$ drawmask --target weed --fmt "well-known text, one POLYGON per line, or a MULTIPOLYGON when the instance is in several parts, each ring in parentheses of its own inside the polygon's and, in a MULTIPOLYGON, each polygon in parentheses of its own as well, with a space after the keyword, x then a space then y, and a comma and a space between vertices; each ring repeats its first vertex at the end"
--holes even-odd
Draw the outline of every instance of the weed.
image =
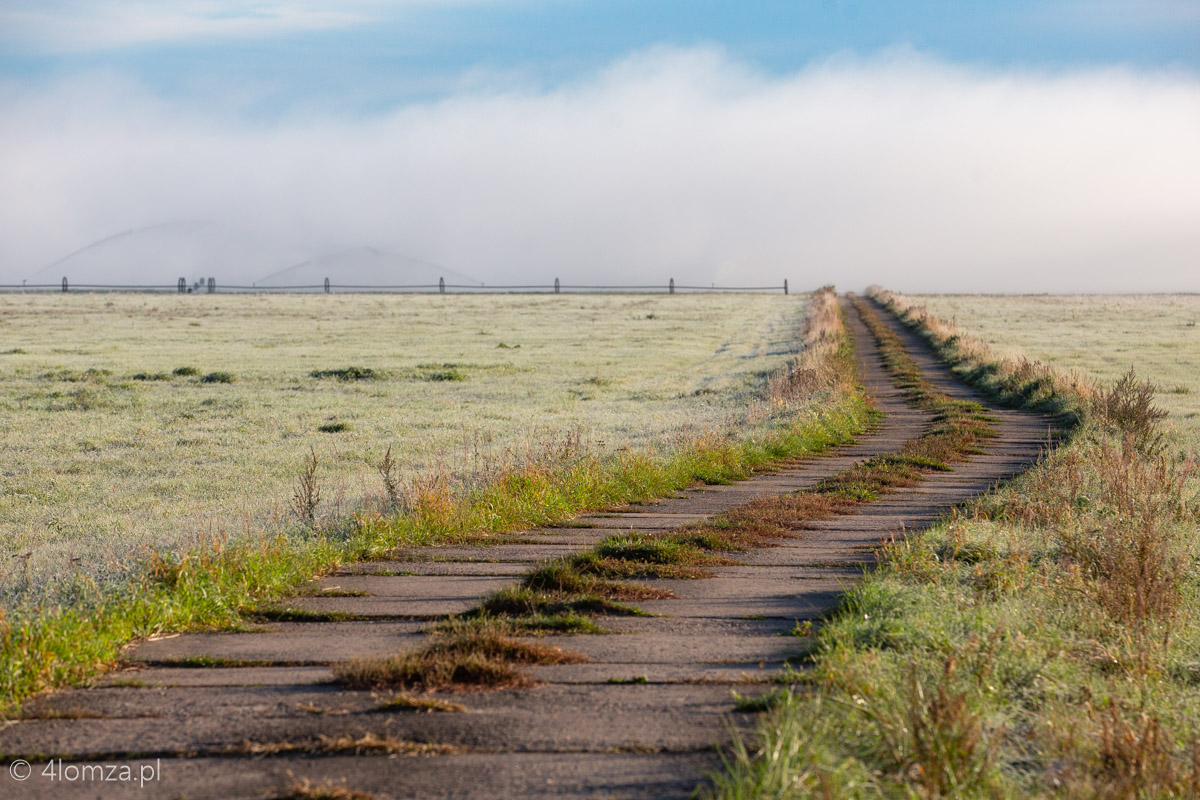
POLYGON ((316 511, 321 499, 321 492, 317 478, 318 462, 314 449, 310 448, 310 454, 305 460, 293 491, 292 503, 291 507, 293 512, 299 520, 310 527, 316 524, 316 511))
POLYGON ((132 380, 141 381, 163 381, 170 380, 171 376, 170 374, 163 372, 150 373, 142 372, 132 374, 131 378, 132 380))
POLYGON ((1148 381, 1139 381, 1132 366, 1124 375, 1109 388, 1100 390, 1096 398, 1095 413, 1100 420, 1134 436, 1145 441, 1167 415, 1166 411, 1154 405, 1155 386, 1148 381))
POLYGON ((637 609, 601 596, 588 594, 578 595, 555 592, 539 592, 524 586, 504 588, 485 597, 477 608, 465 616, 487 616, 520 618, 569 614, 601 614, 635 616, 642 614, 637 609))
POLYGON ((385 377, 382 373, 372 368, 353 366, 335 369, 315 370, 310 373, 311 378, 326 379, 330 378, 345 382, 381 380, 385 377))
POLYGON ((649 678, 645 674, 626 678, 609 677, 606 683, 620 685, 645 685, 649 683, 649 678))
POLYGON ((349 423, 342 421, 330 421, 322 424, 318 426, 317 430, 326 433, 338 433, 347 431, 351 429, 351 425, 349 423))
POLYGON ((1200 741, 1192 740, 1190 765, 1176 760, 1174 743, 1156 715, 1143 712, 1130 714, 1114 703, 1110 703, 1106 712, 1101 712, 1098 759, 1090 779, 1079 783, 1092 783, 1091 789, 1097 796, 1108 798, 1177 797, 1200 797, 1200 741))
POLYGON ((792 694, 789 690, 782 688, 778 688, 750 697, 743 696, 736 691, 731 692, 735 702, 735 711, 747 713, 758 713, 768 711, 776 707, 786 700, 792 694))
POLYGON ((195 367, 191 366, 183 366, 175 368, 172 372, 173 375, 181 377, 187 377, 199 375, 199 370, 195 367))
POLYGON ((148 662, 160 667, 213 669, 222 668, 239 668, 263 666, 269 666, 275 663, 267 660, 245 659, 236 659, 203 654, 165 659, 152 662, 148 662))
POLYGON ((76 719, 104 719, 104 714, 88 709, 76 708, 40 708, 27 711, 21 715, 21 719, 34 720, 46 720, 61 719, 65 720, 76 719))
POLYGON ((348 735, 332 736, 321 736, 293 741, 249 742, 221 753, 228 755, 250 755, 259 756, 293 754, 348 755, 360 756, 367 755, 431 755, 456 753, 457 749, 451 746, 399 740, 385 734, 367 733, 358 737, 348 735))
POLYGON ((211 383, 229 384, 234 382, 235 378, 232 373, 225 371, 216 371, 205 374, 200 380, 203 383, 213 384, 211 383))
POLYGON ((445 369, 443 370, 436 370, 428 372, 423 375, 423 380, 434 382, 458 382, 466 380, 466 375, 458 369, 445 369))
POLYGON ((283 793, 271 796, 268 800, 376 800, 375 796, 365 792, 350 789, 345 786, 328 782, 313 783, 308 778, 303 778, 297 781, 292 781, 283 793))
POLYGON ((588 660, 581 655, 555 648, 521 642, 484 627, 465 625, 454 630, 437 634, 430 643, 418 652, 379 659, 362 660, 336 665, 334 671, 335 681, 350 688, 498 689, 523 687, 531 684, 530 679, 515 670, 512 664, 579 664, 588 660))
POLYGON ((803 621, 797 620, 792 628, 788 633, 788 635, 799 638, 805 638, 810 637, 813 633, 814 626, 812 620, 805 620, 803 621))
POLYGON ((401 492, 397 465, 392 455, 392 449, 389 445, 382 459, 376 468, 382 480, 389 509, 398 511, 401 507, 401 492))
POLYGON ((991 767, 991 761, 981 719, 969 705, 967 692, 954 689, 956 660, 951 657, 946 659, 941 677, 930 691, 915 674, 910 679, 908 700, 905 707, 905 720, 898 733, 907 741, 893 741, 899 761, 899 771, 927 797, 950 797, 968 794, 984 782, 991 767))
POLYGON ((1167 619, 1174 615, 1182 602, 1182 581, 1189 560, 1174 548, 1169 527, 1152 517, 1131 520, 1111 520, 1094 530, 1064 532, 1064 553, 1079 563, 1087 582, 1085 590, 1092 594, 1100 606, 1115 618, 1127 623, 1142 625, 1154 619, 1167 619))
POLYGON ((401 694, 390 698, 383 702, 376 710, 380 712, 453 713, 462 713, 468 710, 466 706, 445 700, 427 697, 416 697, 401 694))
POLYGON ((589 617, 576 611, 561 611, 554 613, 539 613, 520 616, 494 616, 481 612, 451 618, 436 624, 430 629, 434 631, 453 632, 464 626, 476 626, 489 629, 501 635, 536 635, 551 634, 558 635, 599 634, 608 633, 589 617))
POLYGON ((371 595, 368 592, 360 590, 350 590, 344 589, 335 586, 335 587, 312 588, 311 590, 300 592, 309 596, 347 598, 352 597, 366 597, 371 595))
POLYGON ((372 616, 347 612, 335 611, 312 610, 299 607, 266 607, 247 612, 247 616, 256 621, 273 622, 331 622, 364 621, 378 618, 372 616))

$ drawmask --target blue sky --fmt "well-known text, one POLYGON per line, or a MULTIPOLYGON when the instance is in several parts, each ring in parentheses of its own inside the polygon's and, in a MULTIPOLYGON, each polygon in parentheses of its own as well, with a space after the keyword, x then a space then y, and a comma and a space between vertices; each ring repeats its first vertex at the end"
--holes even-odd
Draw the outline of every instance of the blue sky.
POLYGON ((166 282, 219 272, 223 283, 244 283, 301 261, 368 246, 436 262, 492 283, 660 281, 863 285, 878 281, 901 289, 961 291, 1200 290, 1200 0, 968 0, 740 2, 628 0, 309 0, 282 2, 107 0, 0 0, 0 283, 70 271, 72 279, 166 282), (59 265, 63 256, 122 231, 147 229, 154 235, 117 237, 117 245, 59 265))
POLYGON ((767 2, 716 2, 712 0, 514 0, 305 3, 239 2, 132 2, 128 0, 8 0, 0 11, 0 75, 27 85, 100 70, 114 70, 171 99, 220 106, 233 94, 242 112, 271 114, 314 105, 368 113, 512 81, 553 85, 579 78, 628 53, 656 46, 719 45, 734 58, 779 75, 844 53, 869 54, 901 45, 952 62, 986 67, 1059 69, 1103 65, 1194 71, 1200 69, 1200 4, 1194 0, 1015 0, 1009 3, 992 0, 771 0, 767 2))

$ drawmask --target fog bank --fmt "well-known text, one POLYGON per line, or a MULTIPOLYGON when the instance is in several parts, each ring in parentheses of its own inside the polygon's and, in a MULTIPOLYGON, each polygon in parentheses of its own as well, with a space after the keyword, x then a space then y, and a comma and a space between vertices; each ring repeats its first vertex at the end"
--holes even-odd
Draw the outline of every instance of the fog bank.
MULTIPOLYGON (((1200 78, 1186 74, 1147 74, 1118 69, 1050 73, 974 70, 900 52, 869 59, 836 59, 787 76, 768 76, 710 49, 656 50, 627 58, 582 82, 548 89, 510 84, 364 118, 305 111, 267 122, 176 105, 108 74, 35 90, 10 83, 0 91, 0 283, 62 276, 46 266, 104 236, 174 220, 203 220, 203 231, 243 231, 254 247, 241 248, 223 233, 220 282, 247 283, 294 263, 346 248, 372 247, 443 265, 489 283, 551 282, 688 283, 864 286, 874 281, 910 291, 1200 291, 1200 78)), ((127 279, 171 284, 187 265, 156 255, 155 246, 183 253, 159 229, 160 245, 141 245, 120 263, 127 279)), ((111 270, 75 260, 78 272, 111 270)))

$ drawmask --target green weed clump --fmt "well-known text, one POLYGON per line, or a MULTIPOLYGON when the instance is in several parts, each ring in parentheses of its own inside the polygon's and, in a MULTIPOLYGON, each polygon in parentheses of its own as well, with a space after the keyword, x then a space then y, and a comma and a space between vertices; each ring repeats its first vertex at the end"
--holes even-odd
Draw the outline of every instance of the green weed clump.
POLYGON ((350 367, 319 370, 313 370, 310 374, 311 378, 326 379, 330 378, 345 382, 382 380, 385 376, 382 372, 369 367, 349 366, 350 367))
POLYGON ((436 698, 422 697, 414 697, 409 695, 401 694, 392 697, 385 701, 378 707, 377 711, 391 713, 399 712, 420 713, 457 713, 466 712, 467 708, 460 704, 436 698))
POLYGON ((433 370, 423 373, 422 378, 427 381, 436 382, 458 382, 466 380, 466 375, 460 370, 452 368, 446 369, 433 370))
POLYGON ((479 626, 463 626, 436 634, 431 643, 417 652, 378 659, 368 659, 340 664, 334 667, 334 679, 343 686, 359 689, 398 689, 451 690, 521 688, 532 685, 532 681, 513 665, 583 664, 588 660, 580 654, 538 644, 530 644, 479 626))
POLYGON ((235 382, 235 378, 232 373, 225 371, 215 371, 206 374, 200 379, 202 383, 211 384, 217 383, 222 384, 227 384, 235 382))

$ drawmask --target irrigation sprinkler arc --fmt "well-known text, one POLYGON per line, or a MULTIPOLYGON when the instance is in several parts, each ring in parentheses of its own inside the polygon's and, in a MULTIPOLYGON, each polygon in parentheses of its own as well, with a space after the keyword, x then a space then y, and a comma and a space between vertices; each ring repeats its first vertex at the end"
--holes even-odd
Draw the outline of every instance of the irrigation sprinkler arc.
POLYGON ((27 276, 24 280, 28 281, 41 274, 87 251, 114 241, 137 234, 166 227, 186 225, 196 225, 203 226, 210 223, 203 220, 175 220, 137 228, 131 228, 102 238, 71 252, 44 266, 27 276))

